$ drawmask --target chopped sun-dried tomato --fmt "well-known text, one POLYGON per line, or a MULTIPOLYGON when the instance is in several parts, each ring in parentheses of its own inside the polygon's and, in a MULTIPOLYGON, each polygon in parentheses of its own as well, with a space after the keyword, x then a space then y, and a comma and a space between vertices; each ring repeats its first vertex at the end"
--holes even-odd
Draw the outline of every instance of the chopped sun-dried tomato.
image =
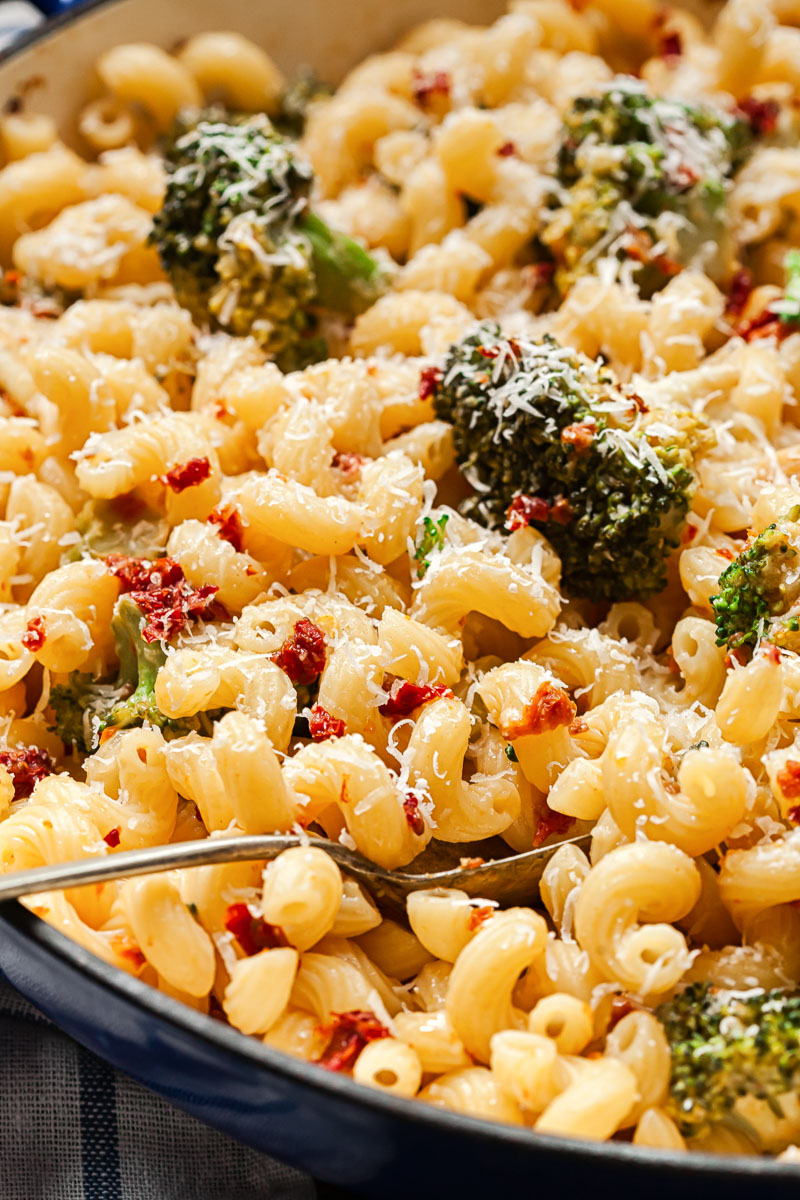
POLYGON ((533 840, 533 847, 538 848, 553 834, 565 834, 573 824, 574 818, 554 811, 545 803, 544 809, 540 814, 533 840))
POLYGON ((352 1011, 332 1014, 332 1019, 319 1028, 326 1033, 330 1033, 330 1038, 325 1049, 317 1060, 318 1064, 330 1071, 343 1072, 350 1070, 361 1052, 369 1042, 391 1036, 389 1031, 370 1010, 353 1010, 352 1011))
POLYGON ((748 121, 754 134, 760 136, 773 133, 776 129, 780 112, 780 105, 776 99, 768 98, 763 100, 750 96, 739 101, 738 108, 748 121))
POLYGON ((778 342, 789 336, 789 334, 796 331, 796 326, 790 322, 781 320, 779 315, 765 308, 761 313, 739 325, 736 330, 736 334, 748 342, 775 337, 778 342))
POLYGON ((526 287, 533 289, 546 286, 550 284, 555 273, 556 265, 553 261, 541 261, 541 262, 530 264, 522 269, 522 276, 526 287))
POLYGON ((546 500, 521 493, 512 500, 507 513, 506 525, 512 532, 529 525, 533 522, 543 522, 547 521, 551 507, 546 500))
POLYGON ((233 546, 237 552, 242 552, 243 546, 243 526, 239 510, 233 505, 229 504, 219 508, 214 509, 207 518, 207 522, 217 527, 219 536, 233 546))
POLYGON ((319 742, 344 736, 346 729, 345 721, 335 717, 322 706, 316 704, 311 708, 308 721, 311 737, 315 742, 319 742))
POLYGON ((420 810, 419 799, 412 790, 405 795, 403 802, 403 808, 408 826, 415 835, 422 836, 425 831, 425 824, 424 819, 420 810))
POLYGON ((752 272, 746 268, 742 268, 733 275, 729 287, 727 301, 726 312, 729 317, 740 317, 746 306, 754 287, 752 272))
POLYGON ((473 908, 468 919, 467 926, 468 930, 472 932, 476 930, 488 919, 493 915, 495 909, 491 906, 484 906, 482 907, 473 908))
POLYGON ((29 798, 37 782, 55 771, 55 763, 47 751, 37 747, 19 747, 0 750, 0 763, 11 776, 14 789, 14 800, 29 798))
POLYGON ((413 73, 412 86, 412 93, 416 102, 423 108, 428 106, 435 96, 448 97, 451 90, 451 78, 449 73, 445 71, 436 71, 428 74, 416 68, 413 73))
POLYGON ((781 660, 780 649, 773 643, 767 642, 762 645, 763 654, 769 662, 775 665, 779 665, 781 660))
POLYGON ((332 463, 333 468, 337 470, 344 475, 346 479, 353 478, 359 474, 363 465, 366 460, 362 455, 355 453, 343 452, 339 452, 334 455, 332 463))
POLYGON ((103 841, 112 849, 117 847, 120 843, 120 839, 121 831, 119 827, 115 827, 108 832, 103 838, 103 841))
POLYGON ((152 561, 113 553, 105 558, 107 569, 120 580, 121 592, 129 594, 146 619, 140 636, 147 642, 170 641, 193 620, 200 619, 206 620, 225 619, 227 611, 213 598, 218 589, 216 585, 204 585, 197 589, 191 587, 178 563, 172 559, 164 557, 152 561))
POLYGON ((163 483, 176 493, 180 493, 205 481, 211 475, 211 466, 208 457, 196 457, 175 466, 163 476, 163 483))
POLYGON ((577 708, 565 690, 545 681, 539 687, 530 702, 525 707, 520 721, 504 726, 502 730, 503 736, 510 740, 523 736, 539 734, 551 731, 564 725, 570 725, 577 714, 577 708))
POLYGON ((572 446, 578 453, 589 447, 594 439, 596 432, 596 424, 592 421, 570 424, 562 429, 560 437, 562 444, 572 446))
POLYGON ((443 685, 416 685, 404 680, 396 680, 392 683, 389 693, 388 699, 380 706, 379 711, 382 715, 393 719, 407 716, 417 708, 443 696, 452 696, 450 689, 443 685))
POLYGON ((42 616, 35 616, 28 621, 25 632, 22 636, 21 641, 23 646, 28 650, 33 653, 41 649, 45 643, 46 639, 46 634, 44 620, 42 616))
POLYGON ((729 548, 724 546, 716 548, 716 554, 729 561, 733 561, 736 557, 735 553, 729 548))
POLYGON ((787 760, 782 769, 778 773, 776 779, 779 787, 783 795, 789 799, 794 799, 800 797, 800 762, 793 760, 787 760))
POLYGON ((253 955, 264 949, 288 947, 292 945, 281 928, 253 915, 245 903, 236 903, 227 907, 224 924, 227 931, 231 932, 247 956, 253 955))
POLYGON ((485 864, 485 859, 479 856, 472 857, 462 857, 459 861, 459 865, 462 870, 471 870, 476 869, 485 864))
POLYGON ((440 368, 433 366, 421 369, 419 391, 419 399, 426 400, 433 396, 442 378, 442 372, 440 368))
POLYGON ((326 649, 324 633, 319 627, 305 617, 296 622, 292 633, 272 659, 288 676, 294 685, 309 685, 319 677, 325 667, 326 659, 326 649))
POLYGON ((640 1011, 642 1006, 636 1002, 626 993, 622 993, 614 996, 609 1021, 606 1032, 608 1032, 626 1016, 635 1011, 640 1011))
POLYGON ((497 152, 498 156, 507 157, 514 156, 517 152, 516 144, 512 141, 507 141, 498 148, 497 152))
POLYGON ((745 665, 749 660, 750 652, 748 647, 737 647, 728 651, 724 657, 724 664, 727 670, 732 669, 734 663, 741 665, 745 665))
POLYGON ((660 56, 667 59, 672 59, 680 57, 683 52, 683 41, 680 32, 676 30, 663 33, 660 41, 659 50, 660 56))

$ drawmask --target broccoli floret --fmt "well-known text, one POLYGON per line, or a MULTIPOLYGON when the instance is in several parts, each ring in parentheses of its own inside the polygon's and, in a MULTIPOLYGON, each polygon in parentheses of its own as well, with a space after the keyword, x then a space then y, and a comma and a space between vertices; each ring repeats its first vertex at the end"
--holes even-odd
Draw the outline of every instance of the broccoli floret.
POLYGON ((751 130, 746 120, 721 110, 685 104, 675 100, 649 96, 640 81, 620 77, 601 95, 576 99, 565 118, 556 167, 559 192, 551 200, 556 210, 541 238, 557 259, 556 286, 565 295, 578 277, 592 271, 599 256, 634 262, 637 283, 645 295, 657 290, 696 257, 711 277, 719 280, 731 272, 734 248, 724 215, 729 178, 745 158, 751 143, 751 130))
POLYGON ((345 235, 329 228, 308 206, 314 172, 292 144, 278 134, 266 117, 256 115, 243 119, 199 120, 188 129, 183 124, 168 147, 165 158, 168 177, 164 205, 155 218, 151 237, 180 302, 200 324, 241 336, 252 335, 274 356, 293 350, 314 331, 311 309, 328 310, 353 316, 367 308, 387 286, 384 273, 370 254, 345 235))
POLYGON ((502 337, 498 325, 487 322, 451 348, 443 369, 432 385, 436 416, 451 422, 457 463, 476 493, 462 505, 464 513, 491 527, 534 525, 545 534, 561 557, 563 583, 571 594, 595 600, 615 600, 651 594, 665 585, 665 555, 678 544, 694 485, 693 450, 707 436, 695 417, 681 409, 648 410, 636 395, 625 395, 602 365, 581 358, 548 335, 538 342, 502 337))
POLYGON ((800 994, 777 991, 727 991, 714 988, 707 983, 693 983, 656 1011, 670 1044, 672 1058, 670 1090, 667 1109, 686 1135, 696 1134, 729 1115, 738 1097, 749 1095, 766 1101, 778 1116, 782 1116, 779 1096, 800 1086, 800 994))
POLYGON ((90 675, 74 671, 67 685, 59 685, 51 689, 49 702, 54 718, 53 729, 67 745, 73 745, 86 754, 97 748, 104 732, 148 723, 160 727, 166 736, 178 737, 195 729, 210 734, 220 709, 177 720, 166 717, 156 704, 154 692, 157 673, 167 658, 161 641, 148 642, 141 636, 146 617, 129 595, 123 595, 118 602, 111 622, 119 663, 118 677, 112 682, 98 682, 90 675))
POLYGON ((312 69, 304 69, 297 73, 289 82, 279 97, 278 112, 274 121, 280 132, 298 139, 304 132, 311 107, 317 102, 330 98, 334 90, 332 85, 320 80, 312 69))
POLYGON ((796 506, 781 520, 771 525, 755 538, 720 575, 718 594, 710 598, 716 620, 717 644, 735 648, 745 646, 755 647, 762 639, 791 650, 800 650, 800 575, 798 553, 800 546, 800 506, 796 506))

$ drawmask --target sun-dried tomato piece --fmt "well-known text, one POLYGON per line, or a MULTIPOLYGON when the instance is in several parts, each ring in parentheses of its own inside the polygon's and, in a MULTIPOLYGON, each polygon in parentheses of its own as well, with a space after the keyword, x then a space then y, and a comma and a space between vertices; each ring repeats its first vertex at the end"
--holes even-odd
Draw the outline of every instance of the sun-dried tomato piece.
POLYGON ((443 373, 439 367, 431 366, 422 369, 420 377, 419 392, 419 398, 423 400, 428 399, 434 395, 438 386, 441 381, 443 373))
POLYGON ((754 134, 761 136, 775 132, 780 114, 780 104, 774 98, 760 99, 748 96, 738 102, 738 108, 748 121, 754 134))
POLYGON ((403 802, 403 808, 407 823, 412 832, 417 836, 422 836, 425 831, 425 824, 424 819, 420 810, 419 800, 417 796, 413 791, 409 791, 405 796, 403 802))
POLYGON ((746 307, 754 286, 752 272, 746 268, 740 268, 733 276, 729 285, 727 301, 726 312, 729 317, 740 317, 746 307))
POLYGON ((346 479, 351 479, 357 476, 360 472, 366 460, 362 455, 356 453, 344 452, 338 452, 334 455, 332 463, 333 468, 345 476, 346 479))
POLYGON ((781 320, 780 316, 766 308, 756 316, 744 322, 737 327, 736 334, 748 342, 775 337, 779 342, 797 330, 797 326, 789 322, 781 320))
POLYGON ((495 910, 492 906, 484 906, 482 907, 473 908, 468 919, 467 926, 468 930, 472 932, 476 930, 488 919, 492 916, 495 910))
POLYGON ((612 1004, 611 1013, 606 1031, 607 1033, 626 1016, 635 1011, 642 1011, 643 1006, 634 1000, 626 993, 615 995, 612 1004))
POLYGON ((775 665, 779 665, 781 660, 780 650, 774 643, 766 642, 762 646, 762 652, 769 662, 775 665))
POLYGON ((594 440, 597 430, 595 421, 586 421, 572 424, 563 428, 560 437, 562 444, 571 446, 579 453, 587 449, 594 440))
POLYGON ((28 621, 25 632, 21 638, 22 645, 33 654, 44 646, 46 639, 46 633, 44 620, 42 616, 35 616, 28 621))
POLYGON ((253 955, 264 949, 288 947, 291 945, 282 928, 253 915, 245 903, 236 903, 227 907, 224 924, 227 931, 231 932, 247 956, 253 955))
POLYGON ((308 721, 311 738, 317 743, 332 738, 338 738, 344 736, 346 729, 345 721, 335 717, 320 705, 316 704, 310 709, 308 721))
POLYGON ((237 552, 243 552, 243 525, 239 511, 234 505, 229 504, 213 510, 207 517, 207 522, 216 526, 219 536, 232 545, 237 552))
POLYGON ((462 870, 471 870, 476 869, 485 864, 485 859, 479 856, 475 856, 471 857, 462 857, 459 861, 459 865, 462 870))
POLYGON ((660 56, 666 59, 674 59, 681 56, 683 52, 683 42, 681 34, 678 30, 673 30, 664 33, 661 38, 659 48, 659 52, 660 56))
POLYGON ((170 641, 192 621, 199 619, 206 620, 225 619, 227 612, 213 597, 218 590, 217 585, 204 585, 196 589, 191 587, 178 563, 166 557, 151 561, 113 553, 105 558, 108 570, 119 579, 122 592, 129 594, 146 619, 141 633, 145 642, 170 641))
POLYGON ((164 482, 173 492, 180 493, 205 481, 211 475, 211 466, 208 457, 196 457, 173 467, 162 477, 164 482))
POLYGON ((292 635, 286 640, 272 659, 288 676, 294 685, 309 685, 319 677, 325 667, 326 659, 326 647, 324 633, 319 627, 306 618, 302 618, 295 623, 292 635))
POLYGON ((787 814, 788 819, 795 824, 800 824, 800 805, 796 805, 788 809, 787 814))
POLYGON ((533 841, 533 847, 538 848, 553 834, 565 834, 570 828, 574 822, 574 818, 557 812, 550 808, 545 801, 545 808, 540 813, 533 841))
POLYGON ((115 848, 120 844, 121 836, 121 831, 119 827, 115 827, 108 832, 103 838, 103 840, 111 849, 115 848))
POLYGON ((779 787, 783 795, 787 798, 792 799, 800 797, 800 762, 793 760, 787 760, 780 772, 777 775, 776 779, 779 787))
POLYGON ((328 1044, 316 1062, 327 1070, 338 1072, 344 1072, 350 1070, 361 1052, 369 1042, 391 1036, 389 1031, 370 1010, 353 1010, 346 1012, 332 1014, 332 1019, 319 1028, 326 1033, 330 1033, 328 1044))
POLYGON ((512 500, 507 512, 506 526, 512 532, 529 525, 534 522, 546 522, 550 513, 550 504, 542 498, 521 493, 512 500))
POLYGON ((511 740, 524 736, 544 733, 572 723, 577 714, 577 708, 565 690, 543 681, 529 703, 524 708, 521 720, 502 727, 503 736, 511 740))
POLYGON ((451 89, 451 78, 449 73, 441 70, 427 73, 415 68, 413 74, 411 89, 414 98, 417 104, 424 108, 430 104, 434 97, 439 96, 445 97, 449 96, 451 89))
POLYGON ((506 141, 497 149, 497 154, 502 157, 507 157, 514 156, 517 152, 516 144, 512 141, 506 141))
POLYGON ((10 775, 13 783, 15 800, 29 798, 37 782, 55 771, 55 763, 47 750, 36 747, 19 747, 0 750, 0 763, 10 775))
POLYGON ((379 708, 379 712, 384 716, 394 719, 401 717, 406 717, 417 708, 433 700, 446 696, 452 696, 451 690, 443 685, 416 685, 404 680, 395 680, 391 686, 388 698, 379 708))

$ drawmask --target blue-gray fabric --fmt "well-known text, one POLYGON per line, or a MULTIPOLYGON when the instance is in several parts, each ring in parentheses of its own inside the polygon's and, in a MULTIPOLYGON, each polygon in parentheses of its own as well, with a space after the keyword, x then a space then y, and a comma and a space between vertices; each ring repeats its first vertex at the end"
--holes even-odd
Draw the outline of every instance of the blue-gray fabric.
POLYGON ((162 1099, 118 1073, 63 1034, 6 983, 0 979, 0 1199, 5 1200, 315 1200, 316 1190, 311 1179, 222 1135, 167 1104, 162 1099))

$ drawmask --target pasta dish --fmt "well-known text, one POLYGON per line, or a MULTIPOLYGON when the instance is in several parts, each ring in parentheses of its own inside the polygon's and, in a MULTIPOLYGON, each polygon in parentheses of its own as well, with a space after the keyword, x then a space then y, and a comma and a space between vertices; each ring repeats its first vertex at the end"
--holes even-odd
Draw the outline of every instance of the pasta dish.
POLYGON ((72 139, 62 140, 31 89, 0 115, 0 496, 0 870, 10 871, 189 839, 294 831, 300 841, 274 860, 179 870, 29 897, 33 912, 117 968, 273 1047, 397 1096, 559 1137, 626 1140, 650 1148, 800 1157, 800 113, 800 7, 789 0, 729 0, 711 23, 653 0, 512 0, 509 12, 487 28, 433 18, 329 87, 306 70, 286 80, 265 50, 235 33, 198 33, 170 51, 145 43, 118 45, 101 55, 72 139), (506 907, 453 888, 413 892, 404 915, 384 911, 311 837, 342 843, 388 871, 408 866, 434 841, 450 846, 466 871, 484 861, 474 844, 500 837, 508 855, 556 845, 530 906, 506 907))

